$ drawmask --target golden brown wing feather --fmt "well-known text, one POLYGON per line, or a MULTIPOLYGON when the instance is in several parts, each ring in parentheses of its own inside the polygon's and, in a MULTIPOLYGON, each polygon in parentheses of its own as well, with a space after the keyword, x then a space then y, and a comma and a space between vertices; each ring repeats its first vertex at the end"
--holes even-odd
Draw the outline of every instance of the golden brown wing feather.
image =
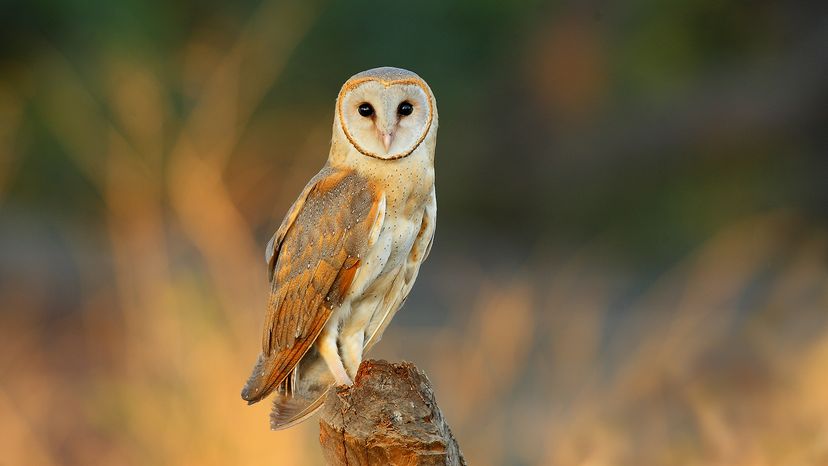
POLYGON ((272 277, 262 342, 262 351, 241 396, 251 403, 261 400, 283 381, 315 341, 334 309, 344 300, 360 264, 360 257, 367 251, 371 228, 376 220, 380 196, 367 179, 353 172, 326 167, 309 183, 268 246, 268 262, 272 277))

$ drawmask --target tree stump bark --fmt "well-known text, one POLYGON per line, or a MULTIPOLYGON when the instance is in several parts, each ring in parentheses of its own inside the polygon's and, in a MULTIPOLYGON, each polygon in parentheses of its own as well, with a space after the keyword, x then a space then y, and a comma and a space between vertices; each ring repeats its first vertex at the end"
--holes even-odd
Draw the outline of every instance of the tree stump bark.
POLYGON ((373 465, 466 465, 465 460, 436 402, 431 385, 425 374, 408 362, 392 363, 382 360, 367 360, 362 362, 352 387, 338 387, 330 391, 322 411, 320 421, 320 441, 326 461, 331 465, 348 465, 352 466, 373 465))

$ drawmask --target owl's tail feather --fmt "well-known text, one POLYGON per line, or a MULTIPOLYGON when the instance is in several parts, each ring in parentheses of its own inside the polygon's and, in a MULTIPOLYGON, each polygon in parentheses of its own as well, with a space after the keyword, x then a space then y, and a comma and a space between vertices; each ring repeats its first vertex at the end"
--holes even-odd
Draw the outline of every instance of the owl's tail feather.
POLYGON ((273 361, 260 353, 251 375, 242 391, 242 397, 250 404, 256 403, 276 390, 270 419, 271 430, 281 430, 300 423, 316 412, 322 405, 328 390, 333 384, 333 380, 322 360, 315 355, 311 362, 316 364, 308 364, 314 372, 309 378, 299 378, 299 370, 298 365, 282 381, 270 383, 268 377, 272 369, 273 361))
POLYGON ((315 413, 323 404, 327 390, 325 390, 320 394, 316 393, 314 397, 308 397, 302 396, 294 397, 281 395, 277 395, 274 399, 272 411, 270 417, 270 426, 272 430, 280 430, 288 428, 303 421, 315 413))

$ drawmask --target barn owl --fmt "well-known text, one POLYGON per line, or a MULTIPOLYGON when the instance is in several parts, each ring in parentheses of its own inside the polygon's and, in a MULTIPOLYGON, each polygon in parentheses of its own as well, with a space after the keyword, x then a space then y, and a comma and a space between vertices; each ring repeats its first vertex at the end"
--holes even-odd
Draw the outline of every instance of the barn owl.
POLYGON ((436 198, 434 180, 434 157, 438 120, 435 97, 426 82, 413 72, 384 66, 359 73, 345 82, 336 101, 331 148, 326 165, 308 183, 267 245, 265 256, 270 279, 270 291, 263 332, 262 351, 241 396, 251 405, 275 391, 271 428, 275 430, 287 428, 307 418, 320 407, 331 385, 351 385, 364 354, 375 344, 412 289, 420 267, 432 247, 436 217, 436 198))

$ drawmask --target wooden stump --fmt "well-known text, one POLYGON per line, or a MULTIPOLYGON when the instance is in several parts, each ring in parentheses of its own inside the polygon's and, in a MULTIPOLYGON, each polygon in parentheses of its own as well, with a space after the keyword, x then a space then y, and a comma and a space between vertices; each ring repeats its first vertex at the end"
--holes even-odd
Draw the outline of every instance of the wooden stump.
POLYGON ((426 376, 411 363, 391 363, 381 360, 366 360, 360 365, 353 387, 339 387, 330 391, 322 411, 320 421, 320 441, 326 461, 331 465, 466 465, 465 461, 455 440, 438 407, 429 381, 426 376))

